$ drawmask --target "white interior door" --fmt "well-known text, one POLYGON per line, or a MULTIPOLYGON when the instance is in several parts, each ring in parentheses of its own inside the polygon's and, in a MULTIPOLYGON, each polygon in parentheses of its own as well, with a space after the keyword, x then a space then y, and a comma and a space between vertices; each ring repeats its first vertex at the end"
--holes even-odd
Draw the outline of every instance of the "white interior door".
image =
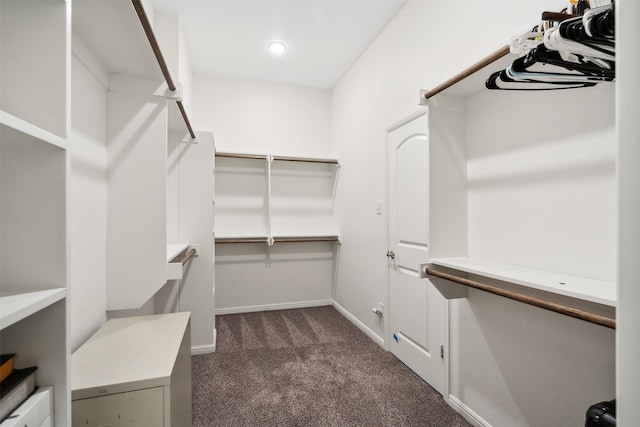
POLYGON ((426 110, 389 129, 387 140, 388 148, 389 236, 389 279, 390 349, 392 353, 439 392, 443 393, 444 381, 444 361, 441 354, 444 337, 445 300, 430 282, 419 277, 419 264, 429 260, 429 154, 427 134, 428 124, 426 110))

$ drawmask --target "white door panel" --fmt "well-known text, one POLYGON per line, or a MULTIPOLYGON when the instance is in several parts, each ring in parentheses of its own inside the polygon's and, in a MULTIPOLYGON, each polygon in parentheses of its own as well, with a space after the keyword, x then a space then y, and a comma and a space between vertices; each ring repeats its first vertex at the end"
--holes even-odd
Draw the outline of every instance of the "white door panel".
POLYGON ((391 352, 437 390, 442 392, 444 384, 444 363, 439 350, 444 341, 444 327, 445 301, 429 281, 419 278, 419 264, 429 260, 429 183, 427 123, 426 112, 389 131, 388 137, 389 239, 389 250, 394 254, 389 259, 389 305, 391 342, 390 347, 391 352))
POLYGON ((427 288, 421 279, 406 272, 401 272, 398 278, 398 285, 403 291, 398 293, 398 308, 402 308, 398 311, 396 333, 402 334, 406 338, 408 338, 428 352, 427 309, 427 288))

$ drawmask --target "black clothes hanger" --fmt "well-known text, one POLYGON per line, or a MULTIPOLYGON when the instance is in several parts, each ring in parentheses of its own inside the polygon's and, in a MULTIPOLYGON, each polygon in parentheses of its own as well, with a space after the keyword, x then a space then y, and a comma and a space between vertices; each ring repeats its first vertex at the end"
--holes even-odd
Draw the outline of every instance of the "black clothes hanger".
POLYGON ((602 82, 613 81, 615 77, 615 21, 614 2, 611 5, 587 10, 583 16, 574 16, 567 19, 561 19, 554 15, 557 25, 543 31, 543 42, 536 45, 525 55, 517 59, 507 68, 492 74, 484 84, 488 89, 513 90, 550 90, 589 87, 602 82))

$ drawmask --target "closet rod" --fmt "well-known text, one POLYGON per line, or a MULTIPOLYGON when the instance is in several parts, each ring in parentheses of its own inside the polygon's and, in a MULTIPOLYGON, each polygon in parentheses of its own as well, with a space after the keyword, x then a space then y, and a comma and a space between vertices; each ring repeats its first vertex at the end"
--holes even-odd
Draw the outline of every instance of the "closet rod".
POLYGON ((230 153, 216 152, 215 155, 217 157, 237 158, 250 159, 255 159, 264 160, 268 157, 265 155, 243 154, 239 153, 230 153))
POLYGON ((267 243, 268 239, 265 237, 240 237, 236 238, 215 238, 215 244, 222 243, 267 243))
MULTIPOLYGON (((173 80, 152 28, 148 17, 145 11, 141 0, 131 0, 134 8, 149 42, 168 87, 171 92, 175 92, 177 88, 173 80)), ((191 137, 195 139, 196 135, 191 126, 181 101, 176 101, 191 137)))
POLYGON ((273 156, 273 161, 283 161, 302 162, 315 163, 334 164, 338 164, 338 161, 334 159, 323 159, 305 158, 297 157, 277 156, 273 156))
POLYGON ((303 236, 298 237, 274 237, 274 242, 333 242, 339 242, 339 236, 308 236, 310 237, 303 236))
POLYGON ((186 111, 182 102, 182 101, 177 100, 176 103, 187 128, 191 138, 195 139, 196 137, 195 133, 188 118, 186 111))
POLYGON ((490 64, 510 53, 510 49, 508 45, 506 45, 493 53, 449 79, 431 90, 423 94, 424 98, 428 99, 436 95, 441 92, 466 78, 490 64))
POLYGON ((469 279, 462 278, 451 274, 445 273, 426 267, 424 270, 426 274, 448 280, 517 301, 586 321, 603 326, 614 329, 616 328, 616 320, 603 316, 569 307, 559 304, 511 291, 506 290, 474 281, 469 279))
POLYGON ((192 258, 196 255, 197 251, 195 248, 192 248, 180 261, 182 265, 184 265, 192 258))

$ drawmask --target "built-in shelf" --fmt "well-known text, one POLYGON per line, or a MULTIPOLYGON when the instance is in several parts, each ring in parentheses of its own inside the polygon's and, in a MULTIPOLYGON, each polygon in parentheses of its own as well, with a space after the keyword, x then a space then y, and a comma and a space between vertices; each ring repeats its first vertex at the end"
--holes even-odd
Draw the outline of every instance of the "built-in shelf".
POLYGON ((0 330, 22 320, 66 297, 66 288, 55 288, 53 289, 34 291, 14 291, 2 289, 0 292, 0 330))
POLYGON ((319 235, 313 236, 309 235, 301 236, 273 236, 273 243, 284 242, 340 242, 340 236, 336 235, 319 235))
POLYGON ((11 134, 13 139, 16 139, 20 141, 27 140, 37 140, 66 150, 67 144, 65 139, 53 134, 34 125, 10 114, 4 111, 0 110, 0 133, 8 140, 11 134))
POLYGON ((179 255, 189 247, 189 243, 179 243, 177 244, 168 244, 167 247, 167 262, 169 262, 176 258, 179 255))
POLYGON ((269 244, 269 242, 274 243, 297 242, 341 242, 340 236, 336 235, 307 235, 303 236, 298 235, 294 236, 273 236, 270 238, 266 236, 235 236, 215 237, 215 243, 265 243, 269 244))
POLYGON ((274 156, 271 158, 275 161, 303 162, 312 163, 317 163, 332 164, 339 165, 338 159, 315 158, 300 157, 282 156, 274 156))
POLYGON ((269 239, 267 236, 215 236, 215 243, 268 243, 269 239))
POLYGON ((215 156, 223 158, 251 159, 264 160, 270 159, 274 161, 284 161, 295 162, 316 163, 339 165, 338 159, 303 157, 285 156, 276 155, 258 154, 238 153, 220 152, 216 152, 215 156))
POLYGON ((560 273, 539 270, 474 258, 460 257, 452 258, 437 258, 429 260, 431 264, 485 277, 557 294, 614 307, 616 306, 616 287, 615 283, 560 273))
POLYGON ((214 157, 228 158, 249 159, 266 160, 268 156, 266 155, 257 154, 235 153, 216 152, 214 157))
POLYGON ((447 80, 441 84, 430 90, 422 90, 420 94, 420 103, 423 105, 428 105, 427 100, 436 99, 436 95, 444 91, 448 95, 453 95, 467 97, 485 89, 485 82, 491 73, 507 68, 518 55, 510 54, 508 46, 504 46, 447 80))

